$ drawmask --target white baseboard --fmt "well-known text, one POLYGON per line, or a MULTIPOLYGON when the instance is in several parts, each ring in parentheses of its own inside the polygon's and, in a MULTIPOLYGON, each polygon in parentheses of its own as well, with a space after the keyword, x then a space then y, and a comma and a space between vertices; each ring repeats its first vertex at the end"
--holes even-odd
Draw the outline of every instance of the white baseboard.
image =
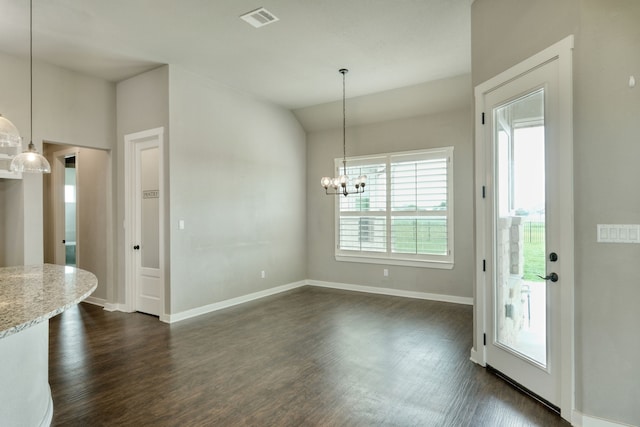
POLYGON ((105 299, 98 298, 90 296, 83 301, 84 302, 94 305, 105 307, 106 301, 105 299))
POLYGON ((306 285, 306 281, 302 281, 284 285, 253 293, 196 308, 173 314, 162 316, 161 320, 167 323, 172 323, 227 308, 244 303, 269 296, 301 287, 306 285))
POLYGON ((577 411, 573 411, 572 425, 578 427, 635 427, 631 425, 604 419, 583 414, 577 411))
POLYGON ((475 350, 475 348, 472 348, 470 352, 470 360, 474 363, 484 367, 487 365, 484 362, 484 358, 482 354, 475 350))
POLYGON ((117 311, 124 312, 129 312, 131 311, 127 309, 125 304, 115 303, 109 303, 105 302, 103 306, 105 311, 113 312, 117 311))
POLYGON ((409 291, 389 288, 383 288, 359 285, 339 283, 335 282, 328 282, 312 280, 307 280, 306 283, 311 286, 324 287, 329 288, 368 293, 411 298, 453 303, 467 305, 473 305, 473 297, 463 297, 440 294, 426 293, 413 291, 409 291))

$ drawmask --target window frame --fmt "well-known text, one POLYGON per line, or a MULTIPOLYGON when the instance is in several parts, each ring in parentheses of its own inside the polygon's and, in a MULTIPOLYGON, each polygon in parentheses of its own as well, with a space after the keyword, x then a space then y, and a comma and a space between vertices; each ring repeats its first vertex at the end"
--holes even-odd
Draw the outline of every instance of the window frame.
MULTIPOLYGON (((413 267, 441 269, 452 269, 454 265, 454 199, 453 176, 453 146, 388 153, 372 155, 347 157, 347 166, 360 166, 378 163, 386 163, 386 209, 382 212, 371 212, 372 216, 380 216, 386 218, 386 252, 340 250, 340 198, 345 196, 337 196, 334 205, 334 237, 335 257, 336 261, 394 265, 413 267), (392 252, 392 217, 408 215, 402 211, 393 211, 391 203, 391 166, 393 159, 402 157, 420 159, 438 159, 447 158, 447 204, 446 215, 447 227, 447 244, 448 254, 444 255, 430 254, 416 254, 396 253, 392 252)), ((343 158, 335 158, 334 163, 336 171, 341 171, 343 158)), ((423 217, 435 216, 430 212, 423 217)))

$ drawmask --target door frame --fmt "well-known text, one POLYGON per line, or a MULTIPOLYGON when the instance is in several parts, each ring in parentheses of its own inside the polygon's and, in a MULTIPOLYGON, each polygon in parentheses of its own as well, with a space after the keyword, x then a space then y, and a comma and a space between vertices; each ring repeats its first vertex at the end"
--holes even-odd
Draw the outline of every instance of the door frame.
POLYGON ((160 296, 160 321, 166 321, 165 298, 166 291, 165 276, 165 245, 164 182, 164 126, 124 135, 124 157, 125 169, 124 173, 125 191, 125 219, 124 223, 125 235, 123 250, 125 254, 125 311, 130 312, 136 311, 136 297, 138 290, 138 285, 135 279, 135 261, 136 253, 133 249, 136 237, 136 205, 134 196, 136 191, 135 147, 137 143, 153 141, 157 143, 159 154, 158 176, 159 182, 159 264, 161 289, 160 296))
POLYGON ((77 165, 79 161, 80 150, 78 146, 53 152, 54 159, 54 163, 52 171, 53 179, 53 201, 54 223, 53 229, 54 247, 54 255, 55 263, 61 265, 66 265, 66 247, 60 247, 62 240, 65 240, 66 217, 65 212, 65 160, 68 157, 74 156, 76 163, 76 266, 79 266, 79 191, 77 191, 80 178, 77 165))
MULTIPOLYGON (((559 149, 563 159, 567 159, 569 164, 561 170, 559 176, 558 191, 571 196, 562 199, 560 209, 560 223, 573 224, 573 85, 572 54, 575 36, 571 35, 562 40, 475 87, 475 192, 475 257, 476 265, 474 277, 474 346, 471 350, 471 361, 486 367, 486 353, 485 332, 491 326, 486 298, 487 286, 491 286, 491 278, 486 274, 484 266, 492 247, 492 238, 491 211, 483 196, 487 190, 493 188, 492 173, 489 167, 490 145, 493 141, 486 141, 483 120, 485 94, 552 60, 558 60, 559 78, 558 134, 564 142, 559 149)), ((559 388, 561 416, 568 421, 572 420, 575 403, 574 342, 574 227, 561 227, 560 233, 561 251, 563 259, 562 285, 560 291, 560 380, 559 388)))

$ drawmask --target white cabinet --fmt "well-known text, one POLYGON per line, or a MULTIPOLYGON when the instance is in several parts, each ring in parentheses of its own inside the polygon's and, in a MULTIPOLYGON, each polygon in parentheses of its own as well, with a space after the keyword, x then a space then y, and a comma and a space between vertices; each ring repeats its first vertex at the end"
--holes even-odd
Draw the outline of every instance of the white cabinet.
POLYGON ((0 147, 0 178, 11 179, 22 179, 22 174, 18 172, 14 172, 8 171, 13 157, 19 153, 22 147, 18 146, 19 147, 0 147))

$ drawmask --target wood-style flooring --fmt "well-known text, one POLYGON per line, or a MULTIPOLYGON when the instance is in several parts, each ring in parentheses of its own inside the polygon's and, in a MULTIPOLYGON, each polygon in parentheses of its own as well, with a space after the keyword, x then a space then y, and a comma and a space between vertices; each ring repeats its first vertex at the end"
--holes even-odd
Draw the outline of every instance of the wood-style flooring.
POLYGON ((50 320, 50 382, 54 404, 53 426, 473 426, 569 426, 560 417, 468 360, 472 341, 472 310, 469 306, 317 288, 305 287, 167 326, 150 315, 105 312, 101 307, 82 304, 50 320))

